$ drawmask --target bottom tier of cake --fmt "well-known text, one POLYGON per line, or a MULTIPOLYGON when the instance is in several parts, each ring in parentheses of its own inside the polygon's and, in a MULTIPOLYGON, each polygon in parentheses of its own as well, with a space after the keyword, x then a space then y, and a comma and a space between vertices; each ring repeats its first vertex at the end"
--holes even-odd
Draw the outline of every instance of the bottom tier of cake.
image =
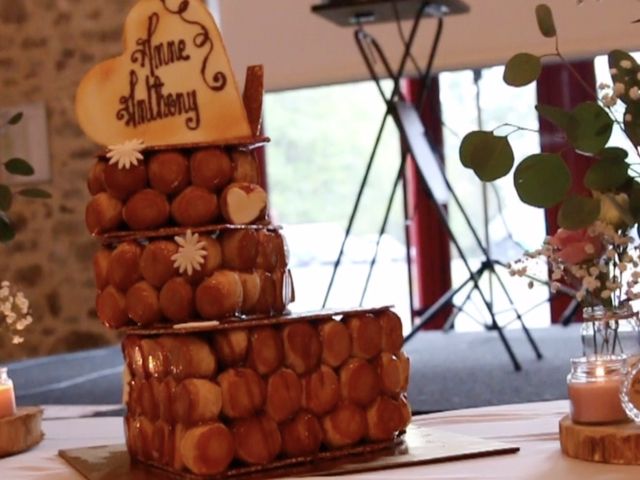
POLYGON ((128 372, 126 429, 128 450, 133 458, 177 472, 211 476, 241 466, 267 466, 287 459, 304 458, 354 446, 393 441, 409 423, 411 414, 406 398, 410 362, 402 351, 402 331, 400 319, 390 309, 350 312, 337 316, 332 313, 270 319, 249 328, 241 324, 212 327, 211 331, 167 334, 137 332, 128 335, 122 344, 128 372))

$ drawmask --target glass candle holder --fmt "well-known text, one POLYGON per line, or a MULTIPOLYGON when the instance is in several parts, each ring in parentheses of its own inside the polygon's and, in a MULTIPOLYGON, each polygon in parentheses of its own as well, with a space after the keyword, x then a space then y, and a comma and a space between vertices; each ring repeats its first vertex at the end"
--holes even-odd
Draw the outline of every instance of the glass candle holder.
POLYGON ((603 424, 624 422, 629 420, 622 403, 620 396, 627 370, 626 356, 610 355, 595 357, 583 357, 571 359, 571 373, 567 376, 568 391, 570 402, 572 422, 586 424, 603 424))
POLYGON ((0 367, 0 418, 2 418, 15 415, 16 411, 16 406, 14 388, 12 380, 9 377, 7 373, 7 368, 3 367, 0 367))

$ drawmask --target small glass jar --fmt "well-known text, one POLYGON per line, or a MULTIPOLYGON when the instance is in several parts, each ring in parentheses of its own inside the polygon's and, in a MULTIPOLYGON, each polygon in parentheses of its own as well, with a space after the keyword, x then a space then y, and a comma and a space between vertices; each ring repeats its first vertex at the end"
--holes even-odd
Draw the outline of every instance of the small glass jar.
POLYGON ((7 368, 3 367, 0 367, 0 418, 12 416, 16 414, 16 406, 14 388, 12 380, 9 377, 7 373, 7 368))
POLYGON ((586 424, 603 424, 618 423, 630 420, 622 404, 620 396, 627 370, 626 356, 618 355, 590 357, 583 357, 571 359, 571 372, 567 378, 572 422, 586 424))
POLYGON ((625 355, 629 357, 640 356, 640 323, 638 319, 638 315, 628 303, 613 309, 607 309, 600 305, 583 309, 583 322, 581 326, 581 336, 583 348, 583 355, 587 357, 615 355, 625 355))

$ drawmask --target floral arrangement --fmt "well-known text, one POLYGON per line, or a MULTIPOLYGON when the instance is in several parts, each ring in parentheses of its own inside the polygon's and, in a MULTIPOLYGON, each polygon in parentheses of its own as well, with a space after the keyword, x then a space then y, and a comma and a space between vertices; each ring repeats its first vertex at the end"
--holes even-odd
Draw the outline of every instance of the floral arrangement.
POLYGON ((611 85, 599 84, 597 91, 584 82, 562 55, 551 9, 544 3, 535 8, 536 20, 540 33, 554 42, 554 52, 538 56, 528 53, 519 53, 510 58, 505 67, 503 80, 512 87, 524 86, 536 80, 540 74, 542 57, 555 57, 564 62, 593 99, 578 105, 570 111, 550 105, 536 104, 539 115, 553 123, 567 147, 593 159, 583 181, 589 196, 571 193, 572 179, 570 171, 561 153, 535 153, 524 158, 514 169, 514 155, 508 137, 517 131, 529 129, 506 123, 491 131, 472 131, 465 136, 460 147, 460 159, 464 166, 473 170, 480 180, 490 182, 507 175, 513 170, 513 180, 518 196, 524 203, 541 208, 559 207, 558 216, 559 232, 546 239, 541 248, 512 265, 511 273, 528 277, 528 267, 533 259, 546 260, 551 271, 551 290, 568 287, 583 306, 601 306, 610 311, 626 306, 633 300, 640 298, 639 252, 633 235, 640 221, 640 192, 639 173, 628 159, 628 150, 637 157, 640 143, 640 66, 630 54, 621 50, 609 52, 608 59, 612 81, 611 85), (620 128, 628 142, 628 149, 607 145, 614 128, 620 128))
POLYGON ((4 330, 11 338, 12 344, 21 344, 24 340, 24 330, 33 322, 29 302, 22 291, 18 290, 7 281, 0 282, 0 330, 4 330))

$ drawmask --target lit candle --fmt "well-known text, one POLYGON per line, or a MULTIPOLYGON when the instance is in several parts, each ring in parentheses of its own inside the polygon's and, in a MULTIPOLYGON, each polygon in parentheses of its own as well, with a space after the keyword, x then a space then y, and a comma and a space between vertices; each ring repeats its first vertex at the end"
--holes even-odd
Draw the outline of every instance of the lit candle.
POLYGON ((15 415, 16 411, 15 394, 12 380, 8 377, 6 368, 0 368, 0 418, 2 418, 15 415))
POLYGON ((608 357, 584 358, 572 359, 572 372, 567 378, 572 420, 577 423, 596 424, 616 423, 629 420, 620 400, 620 393, 626 370, 626 359, 622 356, 606 356, 608 357))

